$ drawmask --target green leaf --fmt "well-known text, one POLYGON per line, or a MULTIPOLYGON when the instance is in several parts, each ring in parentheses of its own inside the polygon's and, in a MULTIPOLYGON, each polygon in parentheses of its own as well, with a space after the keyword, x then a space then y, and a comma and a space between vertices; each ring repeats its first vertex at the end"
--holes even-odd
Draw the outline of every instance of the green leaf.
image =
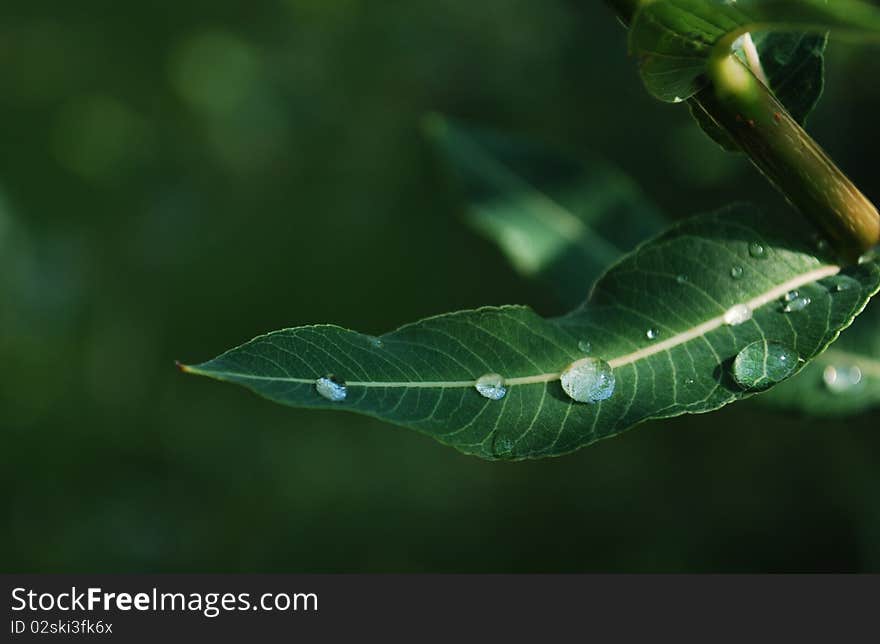
POLYGON ((458 125, 439 116, 431 116, 427 122, 427 132, 458 180, 467 203, 466 220, 470 226, 498 245, 518 272, 529 278, 537 278, 552 288, 565 304, 573 306, 583 301, 596 278, 612 263, 639 243, 659 233, 666 225, 658 210, 646 199, 633 181, 617 169, 597 159, 586 162, 577 162, 526 140, 458 125))
POLYGON ((438 316, 411 324, 377 338, 333 326, 300 327, 263 335, 210 361, 183 370, 247 386, 265 397, 290 406, 343 410, 372 415, 423 432, 466 453, 492 459, 520 459, 559 455, 621 432, 644 420, 710 411, 751 394, 730 376, 736 356, 756 340, 783 344, 807 362, 822 351, 850 322, 880 285, 880 267, 875 261, 852 267, 841 277, 837 266, 816 257, 811 231, 798 220, 767 216, 750 206, 738 206, 685 221, 623 258, 597 282, 587 303, 562 318, 545 320, 526 307, 489 308, 438 316), (808 305, 784 313, 783 296, 794 289, 811 300, 808 305), (574 402, 565 391, 598 401, 593 404, 574 402), (853 287, 838 291, 836 283, 844 278, 853 287))
POLYGON ((718 0, 656 0, 644 5, 634 18, 630 31, 630 50, 639 56, 642 78, 648 91, 661 100, 674 103, 691 97, 707 83, 705 76, 710 58, 730 52, 737 38, 747 32, 774 32, 789 31, 821 35, 829 30, 855 38, 877 40, 880 35, 880 11, 869 3, 858 0, 779 0, 740 0, 733 2, 718 0))
MULTIPOLYGON (((803 126, 808 116, 818 102, 824 88, 824 53, 827 42, 827 34, 809 34, 785 32, 755 33, 753 38, 767 85, 796 121, 803 126)), ((692 115, 704 131, 717 143, 729 151, 738 151, 739 147, 727 133, 697 105, 690 103, 689 107, 692 115)), ((740 48, 735 48, 738 55, 745 62, 745 56, 740 48)))
POLYGON ((842 416, 855 414, 880 405, 880 301, 871 301, 865 311, 839 339, 798 374, 798 376, 756 399, 761 403, 782 409, 798 411, 814 416, 842 416))

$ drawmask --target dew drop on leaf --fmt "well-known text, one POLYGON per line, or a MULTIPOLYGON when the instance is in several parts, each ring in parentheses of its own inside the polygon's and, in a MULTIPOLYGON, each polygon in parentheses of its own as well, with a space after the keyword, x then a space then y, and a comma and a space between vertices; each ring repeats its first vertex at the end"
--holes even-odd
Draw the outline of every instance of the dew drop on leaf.
POLYGON ((333 402, 340 402, 346 399, 347 395, 347 390, 344 381, 331 374, 316 380, 315 385, 316 391, 324 398, 333 402))
POLYGON ((791 293, 785 296, 786 302, 782 310, 786 313, 798 312, 804 310, 811 302, 811 298, 797 295, 791 299, 787 299, 791 293))
POLYGON ((799 292, 795 290, 787 292, 783 298, 786 303, 794 301, 800 297, 799 292))
POLYGON ((749 245, 749 253, 751 257, 756 258, 766 258, 766 251, 765 247, 761 243, 754 242, 749 245))
POLYGON ((796 351, 782 344, 775 342, 757 341, 748 345, 738 353, 733 363, 733 376, 737 383, 745 389, 758 390, 764 389, 782 381, 792 375, 798 366, 800 357, 796 351))
POLYGON ((730 274, 733 279, 740 279, 743 275, 744 270, 742 266, 735 265, 730 270, 730 274))
POLYGON ((682 285, 688 283, 689 279, 687 275, 683 274, 679 274, 676 278, 677 283, 682 285))
POLYGON ((842 292, 851 290, 859 287, 859 283, 852 278, 844 275, 839 275, 834 281, 832 289, 835 292, 842 292))
POLYGON ((376 348, 382 348, 384 347, 384 343, 382 339, 378 337, 373 336, 369 338, 371 344, 376 348))
POLYGON ((823 370, 823 380, 828 390, 834 393, 843 393, 852 391, 854 387, 860 384, 862 380, 862 373, 858 366, 853 366, 846 368, 841 368, 829 365, 823 370))
POLYGON ((737 304, 726 311, 723 318, 725 324, 731 326, 736 326, 744 323, 752 318, 753 312, 749 306, 745 304, 737 304))
POLYGON ((614 391, 616 382, 613 371, 609 364, 603 360, 596 358, 586 358, 571 364, 562 374, 560 379, 562 387, 566 394, 575 401, 587 403, 597 403, 611 397, 614 391))
POLYGON ((480 395, 491 400, 500 400, 506 396, 507 392, 503 377, 495 373, 482 375, 475 383, 475 388, 480 395))
POLYGON ((578 343, 578 347, 581 352, 585 354, 590 354, 592 350, 592 346, 590 342, 586 340, 580 340, 578 343))
POLYGON ((649 328, 646 332, 646 337, 650 340, 654 340, 658 338, 660 334, 659 330, 655 328, 649 328))

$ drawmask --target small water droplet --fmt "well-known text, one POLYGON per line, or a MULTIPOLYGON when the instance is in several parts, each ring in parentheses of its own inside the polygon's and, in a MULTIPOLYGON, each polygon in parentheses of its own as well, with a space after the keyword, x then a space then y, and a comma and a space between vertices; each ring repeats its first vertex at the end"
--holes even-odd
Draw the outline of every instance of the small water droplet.
POLYGON ((737 383, 745 389, 760 390, 782 381, 792 375, 798 366, 800 358, 796 351, 782 344, 775 342, 757 341, 748 345, 738 353, 733 363, 733 376, 737 383))
POLYGON ((592 346, 590 341, 584 340, 580 340, 578 343, 578 347, 581 352, 585 354, 590 354, 592 350, 592 346))
POLYGON ((482 376, 475 382, 475 388, 480 395, 491 400, 500 400, 506 396, 507 390, 503 377, 495 373, 491 373, 482 376))
POLYGON ((743 275, 744 270, 742 266, 736 265, 730 269, 730 274, 733 279, 740 279, 743 275))
POLYGON ((859 283, 854 279, 844 275, 839 275, 835 280, 833 286, 833 292, 842 292, 851 290, 859 287, 859 283))
POLYGON ((726 325, 733 326, 739 325, 744 323, 752 318, 753 312, 749 306, 745 304, 737 304, 726 311, 723 317, 724 322, 726 325))
POLYGON ((869 251, 869 252, 859 257, 858 262, 859 265, 863 265, 868 263, 876 259, 875 251, 869 251))
POLYGON ((689 386, 695 384, 695 379, 692 378, 688 378, 685 380, 685 384, 689 386))
POLYGON ((587 403, 596 403, 610 398, 613 394, 616 382, 613 371, 609 364, 603 360, 596 358, 586 358, 571 364, 562 374, 560 379, 562 387, 566 394, 575 401, 587 403))
POLYGON ((514 450, 514 443, 511 438, 504 436, 499 437, 497 436, 493 439, 492 448, 492 455, 497 458, 509 458, 512 454, 514 450))
POLYGON ((786 303, 784 305, 782 311, 786 313, 798 312, 804 310, 811 302, 810 297, 800 296, 795 290, 786 295, 784 299, 786 303))
POLYGON ((799 298, 801 296, 797 290, 787 292, 783 299, 786 302, 791 302, 799 298))
POLYGON ((681 285, 688 283, 689 279, 687 275, 683 274, 679 274, 676 278, 676 282, 681 285))
POLYGON ((749 253, 751 257, 756 258, 766 258, 766 251, 765 247, 761 244, 756 242, 752 242, 749 246, 749 253))
POLYGON ((371 344, 376 348, 383 348, 384 346, 384 342, 381 338, 373 336, 369 338, 371 344))
POLYGON ((862 379, 862 373, 859 367, 855 366, 844 368, 840 368, 829 365, 823 370, 823 380, 827 388, 834 393, 843 393, 848 392, 861 383, 862 379))
POLYGON ((315 385, 316 391, 324 398, 333 402, 340 402, 346 399, 347 395, 347 389, 344 381, 331 374, 316 380, 315 385))
POLYGON ((646 337, 650 340, 655 340, 659 337, 660 333, 659 329, 653 328, 649 328, 646 332, 646 337))
POLYGON ((684 99, 678 96, 674 96, 673 101, 673 103, 680 103, 684 101, 684 99))

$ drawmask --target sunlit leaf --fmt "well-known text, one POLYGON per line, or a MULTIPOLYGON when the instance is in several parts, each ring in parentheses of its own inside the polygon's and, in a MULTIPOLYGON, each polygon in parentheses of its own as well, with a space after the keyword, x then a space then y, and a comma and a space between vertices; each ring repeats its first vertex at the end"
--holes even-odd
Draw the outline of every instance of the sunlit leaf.
POLYGON ((498 245, 515 268, 525 276, 539 279, 552 288, 565 304, 573 306, 584 300, 593 282, 609 265, 638 244, 662 231, 666 224, 656 208, 643 196, 637 185, 619 170, 602 161, 577 162, 526 140, 461 126, 434 115, 428 122, 428 133, 458 180, 467 203, 466 220, 473 228, 498 245))
MULTIPOLYGON (((489 308, 432 317, 376 338, 333 326, 300 327, 263 335, 204 364, 182 367, 185 371, 240 384, 272 400, 292 406, 353 411, 377 417, 423 432, 464 452, 492 459, 517 459, 559 455, 619 433, 647 419, 710 411, 751 394, 733 375, 737 355, 756 341, 767 345, 766 360, 781 354, 773 347, 784 346, 800 363, 814 358, 846 327, 880 285, 880 266, 872 261, 844 270, 816 254, 811 231, 800 222, 766 214, 744 204, 687 220, 623 258, 597 282, 587 303, 560 319, 543 319, 526 307, 489 308), (809 302, 792 305, 791 291, 809 302)), ((769 368, 764 371, 772 380, 781 370, 769 368)), ((750 348, 749 364, 754 365, 754 348, 750 348)), ((769 384, 753 377, 762 389, 769 384)))

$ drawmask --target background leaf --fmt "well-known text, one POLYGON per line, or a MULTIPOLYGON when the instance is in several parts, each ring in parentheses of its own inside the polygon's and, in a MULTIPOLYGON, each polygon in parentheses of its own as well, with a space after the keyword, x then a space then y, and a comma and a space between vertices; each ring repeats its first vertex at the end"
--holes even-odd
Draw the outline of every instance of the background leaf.
POLYGON ((630 30, 630 50, 639 56, 642 78, 648 91, 659 100, 677 102, 691 97, 706 84, 705 74, 708 62, 717 49, 732 46, 737 36, 750 31, 787 31, 820 34, 832 29, 853 36, 876 38, 880 31, 880 10, 868 3, 857 0, 836 0, 827 3, 823 0, 743 0, 733 3, 704 0, 657 0, 645 5, 636 15, 630 30))
POLYGON ((779 347, 806 361, 818 354, 848 325, 880 285, 880 267, 872 262, 846 269, 846 275, 838 275, 839 268, 814 256, 815 243, 803 224, 765 215, 745 204, 688 220, 628 255, 597 282, 587 303, 561 319, 545 320, 526 307, 489 308, 428 318, 377 338, 331 326, 300 327, 267 334, 187 371, 241 384, 273 400, 294 406, 349 410, 376 416, 423 432, 466 453, 489 458, 519 459, 558 455, 618 433, 644 420, 713 410, 750 394, 730 376, 736 356, 747 347, 754 358, 753 342, 763 342, 769 359, 779 347), (594 364, 598 358, 614 373, 614 393, 594 405, 575 402, 564 393, 559 377, 574 367, 594 364), (480 395, 475 386, 492 373, 502 375, 506 396, 480 395), (344 397, 325 395, 344 382, 344 397), (795 289, 800 300, 782 298, 795 289))
POLYGON ((561 301, 570 307, 581 303, 599 274, 626 252, 666 228, 664 219, 631 179, 609 164, 595 159, 577 162, 529 141, 460 125, 439 116, 431 116, 427 123, 428 134, 457 179, 467 204, 465 218, 470 226, 498 245, 518 272, 530 278, 537 278, 552 288, 561 301))
POLYGON ((880 405, 880 302, 872 301, 849 329, 832 345, 796 376, 756 400, 781 409, 800 411, 814 416, 849 416, 880 405))

